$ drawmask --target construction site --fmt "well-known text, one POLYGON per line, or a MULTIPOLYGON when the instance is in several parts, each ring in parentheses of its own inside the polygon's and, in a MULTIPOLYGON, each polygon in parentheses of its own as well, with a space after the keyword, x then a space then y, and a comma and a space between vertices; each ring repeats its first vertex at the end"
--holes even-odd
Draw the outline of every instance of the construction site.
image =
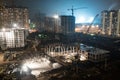
MULTIPOLYGON (((83 32, 77 33, 75 33, 75 23, 74 10, 82 9, 86 9, 87 7, 74 8, 72 5, 72 8, 68 11, 72 11, 72 15, 63 15, 59 16, 60 20, 61 23, 59 25, 59 20, 57 20, 58 17, 53 18, 49 18, 47 17, 43 25, 48 25, 47 26, 41 27, 45 28, 43 32, 39 32, 29 33, 30 29, 29 12, 28 8, 24 7, 19 7, 15 6, 14 0, 10 0, 6 2, 5 0, 0 0, 0 80, 111 80, 119 78, 120 69, 119 71, 120 63, 119 59, 120 53, 119 55, 120 50, 118 44, 120 39, 108 38, 102 36, 98 36, 98 32, 96 31, 97 32, 90 31, 99 14, 95 15, 95 16, 92 21, 86 28, 83 32), (11 3, 8 5, 6 4, 11 3)), ((117 29, 116 33, 112 34, 118 36, 119 34, 119 30, 117 29)), ((110 36, 112 33, 112 25, 111 28, 109 32, 110 32, 110 36)), ((106 29, 105 27, 104 25, 104 29, 106 29)), ((116 27, 119 28, 119 26, 116 27)))

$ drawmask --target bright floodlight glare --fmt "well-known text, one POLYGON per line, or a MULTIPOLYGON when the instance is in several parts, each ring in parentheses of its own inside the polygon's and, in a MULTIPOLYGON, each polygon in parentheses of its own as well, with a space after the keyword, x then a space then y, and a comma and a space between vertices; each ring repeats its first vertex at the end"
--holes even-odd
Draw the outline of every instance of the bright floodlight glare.
POLYGON ((26 59, 23 63, 22 70, 25 72, 29 72, 29 70, 31 70, 31 74, 36 75, 34 76, 38 76, 41 72, 44 72, 52 69, 51 62, 50 63, 49 59, 42 57, 44 58, 33 57, 35 58, 30 59, 26 59))
POLYGON ((28 71, 28 67, 25 65, 23 65, 22 68, 23 71, 26 72, 28 71))
POLYGON ((31 69, 41 68, 45 68, 44 67, 49 65, 50 63, 50 61, 49 60, 45 58, 40 58, 42 59, 35 58, 37 59, 25 60, 27 61, 23 64, 26 66, 31 69))
POLYGON ((89 35, 94 36, 96 34, 91 34, 89 35))
POLYGON ((87 58, 83 55, 81 55, 80 59, 81 61, 85 61, 86 59, 87 58))
POLYGON ((75 21, 78 23, 84 23, 85 21, 85 17, 81 16, 82 17, 78 18, 79 19, 75 21))
POLYGON ((57 19, 60 17, 58 15, 54 15, 54 18, 57 19))
POLYGON ((15 23, 14 22, 13 27, 17 27, 17 24, 15 23))
POLYGON ((2 31, 5 31, 7 29, 3 28, 2 31))

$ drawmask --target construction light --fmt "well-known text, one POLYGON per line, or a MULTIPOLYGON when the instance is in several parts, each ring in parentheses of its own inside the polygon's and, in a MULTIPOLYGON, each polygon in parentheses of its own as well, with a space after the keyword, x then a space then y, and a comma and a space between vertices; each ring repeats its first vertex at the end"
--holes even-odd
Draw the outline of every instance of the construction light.
POLYGON ((54 18, 57 19, 60 17, 58 15, 54 15, 54 18))
POLYGON ((6 29, 4 28, 2 30, 4 33, 6 29))
POLYGON ((28 68, 27 65, 24 64, 22 67, 22 71, 27 72, 28 72, 28 68))
POLYGON ((15 23, 13 23, 13 27, 17 27, 17 24, 15 23))
POLYGON ((87 60, 85 56, 83 54, 82 56, 81 54, 80 61, 84 61, 87 60))

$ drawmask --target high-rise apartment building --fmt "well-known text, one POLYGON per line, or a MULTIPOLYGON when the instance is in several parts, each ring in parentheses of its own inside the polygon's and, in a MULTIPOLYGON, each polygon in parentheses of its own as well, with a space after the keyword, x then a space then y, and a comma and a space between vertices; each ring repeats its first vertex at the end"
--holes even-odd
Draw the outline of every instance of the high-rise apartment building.
POLYGON ((105 10, 106 11, 102 11, 102 33, 105 34, 113 36, 120 36, 120 10, 113 10, 109 11, 105 10))
POLYGON ((60 16, 61 20, 61 27, 62 31, 64 34, 69 33, 74 33, 75 31, 75 17, 73 16, 60 16))
POLYGON ((11 6, 13 7, 3 6, 3 4, 1 8, 0 6, 0 47, 4 50, 6 48, 15 48, 24 47, 26 43, 25 44, 25 40, 28 34, 29 24, 29 13, 27 8, 23 7, 17 7, 11 6))
POLYGON ((60 33, 61 32, 60 25, 60 21, 61 23, 59 16, 58 18, 52 17, 45 17, 45 30, 57 33, 60 33))
POLYGON ((14 27, 19 28, 29 28, 29 16, 28 18, 29 14, 28 16, 29 12, 28 14, 28 9, 24 7, 10 7, 6 6, 3 8, 1 8, 0 15, 0 28, 16 28, 14 27))
POLYGON ((56 29, 55 22, 55 21, 53 17, 45 17, 45 19, 44 24, 45 22, 44 27, 45 31, 52 32, 56 32, 56 31, 55 27, 56 29))

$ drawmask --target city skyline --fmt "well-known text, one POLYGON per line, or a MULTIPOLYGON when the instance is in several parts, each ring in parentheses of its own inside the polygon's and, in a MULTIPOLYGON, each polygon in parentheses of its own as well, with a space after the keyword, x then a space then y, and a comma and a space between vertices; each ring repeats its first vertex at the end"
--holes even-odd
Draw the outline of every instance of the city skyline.
MULTIPOLYGON (((19 6, 24 6, 29 8, 30 13, 30 17, 33 18, 34 14, 38 13, 41 12, 39 13, 44 13, 48 15, 49 16, 53 16, 54 14, 63 15, 71 15, 72 13, 73 12, 67 10, 72 8, 73 5, 74 8, 87 7, 87 9, 82 9, 74 10, 74 16, 76 17, 76 21, 77 23, 80 22, 91 22, 94 17, 96 14, 100 14, 102 12, 100 11, 106 10, 119 9, 120 3, 119 5, 120 1, 118 0, 109 0, 109 3, 108 1, 100 0, 89 0, 91 1, 83 0, 39 0, 41 1, 37 0, 33 1, 32 0, 28 0, 20 1, 22 0, 19 0, 15 1, 15 4, 19 6)), ((100 21, 100 17, 99 16, 97 21, 100 21)))

